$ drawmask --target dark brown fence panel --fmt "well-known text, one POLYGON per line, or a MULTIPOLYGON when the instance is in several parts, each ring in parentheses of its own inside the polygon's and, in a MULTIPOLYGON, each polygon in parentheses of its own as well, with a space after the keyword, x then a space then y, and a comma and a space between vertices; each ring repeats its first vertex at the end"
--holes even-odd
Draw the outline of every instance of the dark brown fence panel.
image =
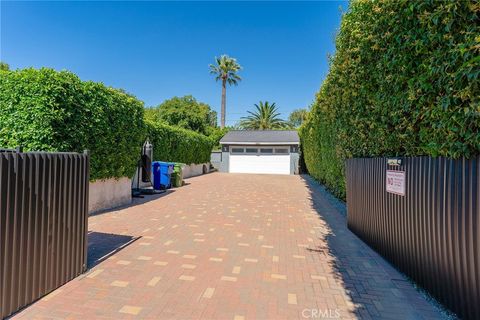
POLYGON ((394 166, 387 164, 387 158, 363 158, 347 160, 346 166, 347 188, 348 226, 351 230, 444 304, 461 317, 467 319, 480 319, 480 158, 455 160, 443 158, 417 157, 402 158, 402 164, 394 166), (405 195, 394 194, 386 191, 387 170, 400 171, 405 172, 405 195))
POLYGON ((89 154, 67 153, 51 153, 35 152, 23 153, 13 150, 0 150, 0 268, 0 317, 4 318, 55 289, 85 271, 86 263, 89 169, 89 154))

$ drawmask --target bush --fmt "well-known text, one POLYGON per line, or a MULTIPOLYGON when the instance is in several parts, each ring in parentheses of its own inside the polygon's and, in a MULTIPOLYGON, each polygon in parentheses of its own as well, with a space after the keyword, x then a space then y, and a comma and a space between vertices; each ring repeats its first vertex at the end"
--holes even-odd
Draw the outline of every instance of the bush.
POLYGON ((148 137, 153 146, 153 160, 158 161, 179 162, 189 164, 197 164, 209 162, 213 145, 213 141, 209 138, 193 131, 171 126, 161 123, 148 120, 146 122, 148 137))
POLYGON ((7 148, 22 146, 27 150, 82 152, 85 148, 91 151, 91 180, 129 176, 133 175, 145 135, 143 116, 143 103, 132 96, 118 90, 107 87, 100 83, 83 82, 75 75, 67 71, 58 72, 44 68, 39 70, 31 69, 0 72, 0 147, 7 148))
POLYGON ((352 157, 397 156, 420 156, 471 157, 480 152, 480 94, 478 77, 480 72, 479 46, 480 34, 479 14, 480 6, 476 3, 468 1, 398 1, 353 1, 341 22, 341 27, 336 39, 336 54, 331 60, 329 72, 318 94, 307 120, 301 128, 300 132, 305 161, 310 174, 324 183, 339 197, 345 198, 344 159, 352 157))
POLYGON ((227 127, 222 128, 218 127, 208 127, 206 131, 206 136, 210 138, 212 141, 213 147, 216 151, 221 149, 220 141, 223 136, 231 130, 231 128, 227 127))
POLYGON ((206 134, 210 127, 215 127, 217 115, 215 111, 212 111, 209 105, 198 101, 192 96, 188 95, 183 97, 176 97, 166 100, 156 107, 152 108, 147 108, 145 112, 146 119, 156 122, 162 122, 169 125, 195 131, 202 134, 206 134))

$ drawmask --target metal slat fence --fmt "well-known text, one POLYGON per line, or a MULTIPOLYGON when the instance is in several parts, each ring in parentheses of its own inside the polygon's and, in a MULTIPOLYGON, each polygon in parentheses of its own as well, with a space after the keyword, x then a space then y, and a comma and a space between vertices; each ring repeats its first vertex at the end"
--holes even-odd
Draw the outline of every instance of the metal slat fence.
POLYGON ((35 152, 22 153, 18 150, 0 150, 0 268, 0 317, 4 318, 55 289, 85 271, 86 265, 89 170, 89 153, 57 153, 35 152))
POLYGON ((480 158, 455 160, 443 158, 417 157, 402 158, 403 163, 398 166, 387 165, 387 158, 364 158, 350 159, 346 162, 348 226, 351 230, 439 300, 461 317, 467 319, 480 319, 480 158), (387 177, 387 170, 405 172, 405 195, 394 194, 386 191, 387 177))

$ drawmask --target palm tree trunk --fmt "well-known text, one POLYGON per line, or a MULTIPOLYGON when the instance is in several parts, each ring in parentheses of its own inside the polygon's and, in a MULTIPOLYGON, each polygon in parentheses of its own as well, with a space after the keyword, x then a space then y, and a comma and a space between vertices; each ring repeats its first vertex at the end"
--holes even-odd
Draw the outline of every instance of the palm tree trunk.
POLYGON ((221 107, 221 128, 223 129, 225 126, 226 108, 226 81, 225 78, 222 82, 222 88, 221 107))

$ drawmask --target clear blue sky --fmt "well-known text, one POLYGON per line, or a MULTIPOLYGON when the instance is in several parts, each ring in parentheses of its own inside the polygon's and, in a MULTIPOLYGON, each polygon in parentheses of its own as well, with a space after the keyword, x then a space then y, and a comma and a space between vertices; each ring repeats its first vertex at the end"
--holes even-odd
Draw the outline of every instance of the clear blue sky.
POLYGON ((157 105, 169 97, 191 94, 199 100, 209 104, 219 112, 221 87, 209 73, 208 65, 213 62, 215 56, 225 53, 237 58, 244 69, 240 74, 244 80, 237 87, 227 88, 227 125, 233 125, 249 109, 260 100, 276 102, 285 119, 292 109, 309 106, 328 70, 328 54, 334 54, 334 38, 339 26, 342 11, 346 11, 349 3, 340 1, 320 2, 122 2, 1 2, 1 36, 0 59, 10 64, 12 69, 31 67, 49 67, 59 70, 65 69, 74 72, 82 79, 102 82, 110 86, 124 89, 144 101, 146 106, 157 105))

